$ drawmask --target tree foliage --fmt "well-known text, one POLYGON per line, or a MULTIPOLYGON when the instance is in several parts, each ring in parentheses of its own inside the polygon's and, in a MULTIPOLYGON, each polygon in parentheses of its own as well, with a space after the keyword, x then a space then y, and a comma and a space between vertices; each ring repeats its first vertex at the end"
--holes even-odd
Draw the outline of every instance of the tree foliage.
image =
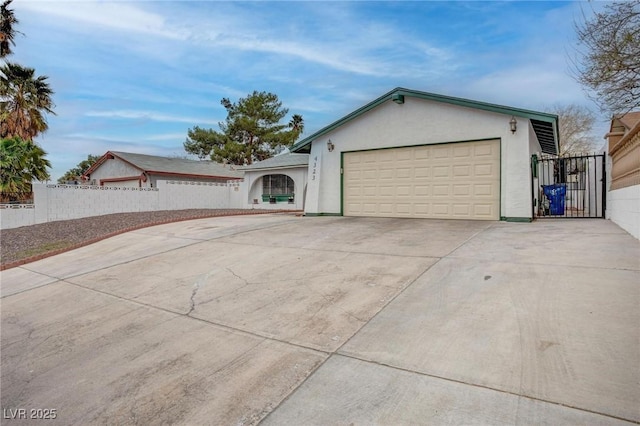
MULTIPOLYGON (((46 76, 36 77, 34 69, 8 62, 0 66, 0 193, 3 193, 3 200, 10 193, 31 191, 31 182, 35 180, 44 181, 50 178, 48 170, 51 166, 44 150, 33 141, 34 137, 48 129, 44 114, 53 112, 52 91, 48 84, 46 76)), ((4 58, 12 53, 11 47, 15 45, 15 35, 19 33, 15 28, 18 21, 10 7, 12 0, 4 0, 0 6, 0 57, 4 58)))
POLYGON ((15 46, 15 36, 17 32, 14 28, 18 21, 14 14, 13 10, 8 7, 13 0, 5 0, 0 7, 0 57, 6 57, 12 53, 11 46, 15 46))
POLYGON ((601 110, 613 114, 622 114, 640 107, 640 0, 607 3, 602 11, 595 13, 593 17, 575 25, 579 45, 583 47, 578 52, 579 57, 575 63, 577 81, 593 93, 592 99, 600 106, 601 110))
POLYGON ((200 159, 208 158, 217 162, 224 162, 237 165, 251 164, 271 157, 276 153, 284 148, 292 145, 302 132, 304 127, 302 116, 295 114, 288 125, 279 124, 287 114, 289 109, 282 107, 282 103, 275 94, 255 91, 245 98, 241 98, 234 104, 227 98, 222 98, 221 103, 228 113, 225 122, 219 122, 220 131, 201 128, 196 126, 188 130, 188 136, 184 144, 186 152, 197 155, 200 159))
POLYGON ((554 105, 551 112, 559 116, 559 123, 560 149, 559 155, 576 154, 586 154, 592 152, 597 148, 595 138, 592 134, 593 127, 595 122, 595 116, 590 110, 583 106, 574 104, 568 105, 554 105))
POLYGON ((69 181, 73 181, 78 180, 101 156, 97 155, 93 155, 89 154, 86 159, 78 163, 75 167, 68 170, 64 175, 59 178, 57 182, 60 184, 64 184, 69 181))
POLYGON ((45 113, 54 114, 52 97, 53 93, 47 81, 47 76, 35 76, 35 69, 12 63, 6 63, 0 67, 0 138, 10 138, 16 136, 26 140, 30 140, 48 129, 45 113))
POLYGON ((50 163, 46 158, 46 152, 39 146, 30 140, 24 140, 18 137, 0 139, 0 193, 27 192, 31 191, 31 182, 35 180, 40 181, 48 180, 50 176, 47 169, 51 167, 50 163))

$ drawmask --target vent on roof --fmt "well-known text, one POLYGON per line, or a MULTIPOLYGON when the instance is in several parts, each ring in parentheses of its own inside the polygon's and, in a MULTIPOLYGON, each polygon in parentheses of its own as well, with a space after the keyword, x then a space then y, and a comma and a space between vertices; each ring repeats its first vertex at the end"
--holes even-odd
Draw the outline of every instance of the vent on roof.
POLYGON ((534 131, 538 139, 541 146, 543 152, 549 154, 558 155, 556 147, 555 138, 555 134, 554 129, 552 123, 531 119, 531 123, 534 131))

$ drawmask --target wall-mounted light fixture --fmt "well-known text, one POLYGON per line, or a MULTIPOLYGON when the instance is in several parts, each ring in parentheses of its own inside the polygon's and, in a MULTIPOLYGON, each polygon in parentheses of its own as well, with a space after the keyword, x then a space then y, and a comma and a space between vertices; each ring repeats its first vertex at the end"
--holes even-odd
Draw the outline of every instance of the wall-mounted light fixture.
POLYGON ((327 147, 329 152, 332 152, 334 150, 335 146, 330 139, 327 142, 327 147))
POLYGON ((513 135, 517 130, 517 121, 515 117, 516 116, 512 116, 510 122, 509 120, 510 128, 510 129, 513 135))
POLYGON ((404 95, 403 95, 399 93, 393 93, 391 97, 392 101, 398 104, 403 104, 404 102, 404 95))

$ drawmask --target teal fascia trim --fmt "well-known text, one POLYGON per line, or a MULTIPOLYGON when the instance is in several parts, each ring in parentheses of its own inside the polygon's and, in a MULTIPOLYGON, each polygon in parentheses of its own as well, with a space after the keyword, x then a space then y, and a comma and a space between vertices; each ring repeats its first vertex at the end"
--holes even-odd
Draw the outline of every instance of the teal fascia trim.
POLYGON ((532 218, 524 217, 501 217, 500 220, 503 221, 507 222, 511 222, 528 223, 533 221, 533 219, 532 218))
POLYGON ((504 106, 466 99, 423 92, 399 87, 389 92, 318 131, 306 138, 293 145, 290 149, 291 152, 309 152, 311 143, 316 139, 328 133, 342 125, 354 119, 389 100, 399 99, 401 97, 413 97, 421 99, 445 103, 459 106, 526 118, 551 123, 554 128, 556 143, 557 145, 559 139, 558 132, 558 115, 517 108, 504 106))
POLYGON ((338 213, 305 213, 304 216, 314 217, 327 216, 342 216, 342 214, 338 213))

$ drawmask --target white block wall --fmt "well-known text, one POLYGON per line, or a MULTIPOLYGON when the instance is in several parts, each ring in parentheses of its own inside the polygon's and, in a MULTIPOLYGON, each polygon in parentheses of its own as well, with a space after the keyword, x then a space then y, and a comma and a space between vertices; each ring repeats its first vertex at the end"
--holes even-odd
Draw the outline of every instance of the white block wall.
POLYGON ((0 209, 0 229, 8 229, 53 221, 75 219, 117 213, 169 210, 198 209, 233 209, 246 208, 242 195, 241 181, 234 180, 226 183, 216 183, 196 182, 192 183, 165 181, 158 181, 158 188, 141 188, 77 185, 33 184, 34 205, 3 205, 0 209))
POLYGON ((607 214, 608 218, 636 238, 640 240, 640 185, 636 185, 630 187, 609 191, 607 195, 607 214))
POLYGON ((225 183, 213 183, 174 181, 157 181, 157 187, 159 198, 159 210, 203 209, 216 209, 239 208, 241 205, 231 205, 229 191, 233 188, 225 183))
POLYGON ((35 224, 35 204, 19 204, 17 205, 2 205, 0 208, 0 229, 8 229, 35 224))
POLYGON ((73 185, 34 185, 34 203, 36 207, 36 223, 71 219, 115 213, 149 211, 159 210, 159 194, 156 188, 143 188, 73 185), (46 208, 42 206, 44 200, 46 208))

